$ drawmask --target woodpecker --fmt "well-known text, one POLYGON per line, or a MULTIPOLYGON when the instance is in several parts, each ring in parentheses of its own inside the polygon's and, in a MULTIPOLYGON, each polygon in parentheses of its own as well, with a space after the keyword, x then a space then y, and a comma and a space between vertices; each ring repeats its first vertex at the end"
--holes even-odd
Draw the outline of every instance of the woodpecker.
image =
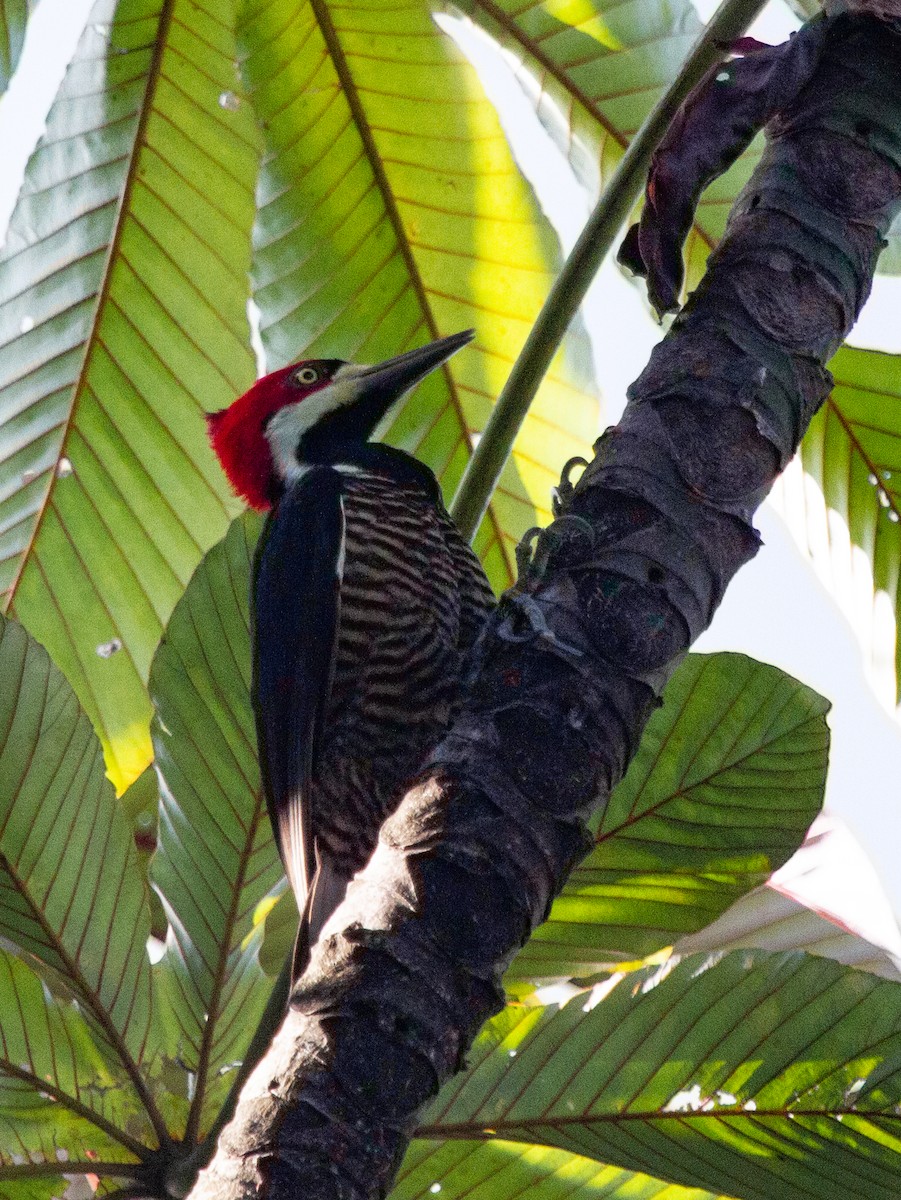
POLYGON ((268 515, 256 553, 252 587, 253 700, 265 794, 278 848, 301 914, 293 968, 295 979, 305 968, 311 947, 354 876, 375 850, 379 826, 398 804, 404 787, 457 710, 464 660, 495 600, 480 564, 445 510, 436 478, 428 467, 400 450, 369 440, 391 406, 472 339, 472 330, 435 341, 372 367, 331 359, 304 361, 265 376, 225 410, 208 415, 210 441, 236 494, 268 515))

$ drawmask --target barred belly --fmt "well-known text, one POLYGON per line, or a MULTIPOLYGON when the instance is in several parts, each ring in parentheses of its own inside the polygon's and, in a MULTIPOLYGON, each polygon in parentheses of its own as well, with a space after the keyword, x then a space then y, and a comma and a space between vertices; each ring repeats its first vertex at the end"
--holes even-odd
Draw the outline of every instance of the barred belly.
POLYGON ((464 659, 494 601, 482 569, 446 513, 416 484, 403 485, 374 473, 355 472, 344 477, 345 548, 335 672, 313 773, 312 825, 315 838, 338 869, 350 873, 363 866, 375 843, 378 826, 397 807, 403 783, 416 771, 457 710, 464 659))

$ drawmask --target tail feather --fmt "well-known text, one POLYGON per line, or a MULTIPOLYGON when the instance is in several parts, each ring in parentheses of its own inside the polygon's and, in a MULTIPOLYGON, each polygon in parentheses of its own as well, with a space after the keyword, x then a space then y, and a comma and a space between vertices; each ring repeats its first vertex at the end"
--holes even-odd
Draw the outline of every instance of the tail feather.
POLYGON ((308 965, 312 946, 316 943, 325 924, 345 897, 350 878, 337 870, 317 853, 316 871, 301 916, 294 951, 292 980, 298 979, 308 965))

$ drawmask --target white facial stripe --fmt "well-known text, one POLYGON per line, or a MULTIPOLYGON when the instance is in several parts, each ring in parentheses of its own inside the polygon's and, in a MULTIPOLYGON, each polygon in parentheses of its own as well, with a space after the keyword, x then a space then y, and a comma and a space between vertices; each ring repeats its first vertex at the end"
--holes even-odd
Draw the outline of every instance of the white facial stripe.
POLYGON ((344 364, 336 372, 330 384, 306 398, 289 405, 278 411, 270 420, 266 428, 266 436, 269 442, 277 472, 282 479, 288 479, 297 469, 296 449, 301 439, 323 416, 355 401, 359 394, 358 380, 368 369, 355 364, 344 364))

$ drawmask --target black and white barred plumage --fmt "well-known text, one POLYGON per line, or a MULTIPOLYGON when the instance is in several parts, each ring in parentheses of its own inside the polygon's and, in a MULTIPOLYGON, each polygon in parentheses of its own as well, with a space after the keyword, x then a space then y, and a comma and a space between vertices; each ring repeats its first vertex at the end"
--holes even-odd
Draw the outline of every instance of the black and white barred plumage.
POLYGON ((371 457, 386 459, 382 469, 351 464, 313 465, 289 486, 264 536, 257 574, 257 711, 272 814, 289 877, 303 911, 295 968, 302 971, 310 947, 344 895, 351 876, 365 865, 376 845, 379 827, 401 800, 404 786, 457 712, 465 658, 495 600, 480 564, 447 515, 430 472, 415 462, 398 478, 399 452, 373 447, 371 457), (339 547, 328 532, 322 570, 308 547, 329 530, 341 543, 339 547), (306 760, 309 774, 283 775, 283 765, 306 760), (292 650, 286 627, 293 623, 303 634, 292 650), (283 628, 273 627, 265 613, 275 613, 283 628))
POLYGON ((379 826, 398 803, 398 789, 413 772, 458 708, 462 663, 494 601, 481 566, 445 511, 414 482, 398 485, 376 473, 363 473, 343 478, 345 530, 344 566, 334 675, 313 780, 311 821, 317 842, 340 872, 349 875, 364 866, 374 847, 379 826))

